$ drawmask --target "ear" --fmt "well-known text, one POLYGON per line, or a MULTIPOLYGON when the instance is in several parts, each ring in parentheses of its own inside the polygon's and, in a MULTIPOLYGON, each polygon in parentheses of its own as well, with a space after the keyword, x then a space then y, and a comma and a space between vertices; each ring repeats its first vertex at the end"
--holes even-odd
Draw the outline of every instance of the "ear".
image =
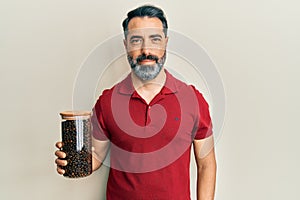
POLYGON ((127 51, 127 43, 126 39, 127 38, 123 39, 123 43, 126 51, 127 51))
POLYGON ((167 47, 169 37, 168 36, 166 37, 165 48, 167 47))

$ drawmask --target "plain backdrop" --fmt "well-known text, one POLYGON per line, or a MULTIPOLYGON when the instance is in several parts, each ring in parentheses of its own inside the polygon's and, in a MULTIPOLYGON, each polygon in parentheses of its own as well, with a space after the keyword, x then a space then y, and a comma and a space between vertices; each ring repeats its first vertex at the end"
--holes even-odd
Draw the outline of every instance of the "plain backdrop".
MULTIPOLYGON (((0 199, 7 200, 52 200, 56 199, 89 200, 97 200, 104 199, 108 168, 104 167, 89 177, 77 180, 64 178, 57 174, 54 162, 55 141, 60 140, 60 119, 58 112, 72 108, 72 98, 74 82, 81 65, 91 51, 99 44, 114 35, 121 33, 121 23, 129 10, 145 3, 149 3, 160 6, 166 12, 170 28, 187 36, 204 48, 216 65, 224 84, 226 96, 226 117, 221 135, 218 139, 216 149, 218 166, 216 200, 265 200, 300 199, 299 188, 300 173, 299 146, 299 108, 300 96, 299 92, 300 56, 300 27, 299 0, 260 0, 194 1, 190 0, 180 1, 158 1, 146 2, 134 0, 119 0, 101 1, 92 0, 80 1, 34 0, 22 1, 12 0, 8 1, 0 0, 0 38, 1 140, 0 199)), ((191 162, 192 198, 195 199, 195 163, 191 162)), ((111 84, 109 80, 100 83, 97 92, 111 84)), ((175 65, 177 57, 169 56, 167 63, 175 65)), ((121 75, 112 71, 107 74, 116 78, 121 75)), ((112 64, 126 62, 121 58, 112 64)), ((198 88, 202 91, 206 93, 205 88, 198 88)))

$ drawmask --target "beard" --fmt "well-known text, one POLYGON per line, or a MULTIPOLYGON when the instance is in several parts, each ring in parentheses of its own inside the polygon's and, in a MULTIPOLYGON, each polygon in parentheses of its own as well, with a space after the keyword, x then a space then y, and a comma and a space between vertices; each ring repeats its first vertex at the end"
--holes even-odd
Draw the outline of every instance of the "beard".
POLYGON ((164 52, 164 54, 160 59, 156 56, 150 55, 147 56, 143 54, 143 55, 138 56, 135 60, 130 56, 128 55, 127 57, 130 65, 133 71, 137 77, 144 81, 147 81, 152 80, 157 77, 157 76, 160 72, 165 62, 166 58, 166 52, 164 52), (147 59, 148 60, 154 60, 156 63, 153 65, 140 65, 137 63, 147 59))

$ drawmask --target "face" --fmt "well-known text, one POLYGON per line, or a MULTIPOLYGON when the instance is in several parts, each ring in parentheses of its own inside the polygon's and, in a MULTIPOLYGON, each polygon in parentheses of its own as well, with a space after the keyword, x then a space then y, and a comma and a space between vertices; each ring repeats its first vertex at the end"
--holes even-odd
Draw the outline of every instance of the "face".
POLYGON ((157 18, 140 17, 136 17, 131 19, 128 25, 128 29, 127 36, 124 41, 127 52, 129 64, 130 64, 133 71, 141 80, 152 80, 158 75, 162 68, 164 64, 166 56, 166 47, 168 39, 164 35, 162 22, 157 18))

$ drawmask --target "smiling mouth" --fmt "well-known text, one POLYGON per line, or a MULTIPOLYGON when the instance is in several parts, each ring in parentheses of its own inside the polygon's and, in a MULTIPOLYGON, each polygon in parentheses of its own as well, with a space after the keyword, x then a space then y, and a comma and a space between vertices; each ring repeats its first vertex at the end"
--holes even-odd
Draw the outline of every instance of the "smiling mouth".
POLYGON ((136 60, 137 62, 142 64, 143 63, 154 63, 152 62, 156 63, 158 61, 158 57, 153 55, 147 55, 143 54, 139 56, 136 58, 136 60))
POLYGON ((138 63, 144 64, 142 63, 153 63, 154 62, 155 63, 157 61, 150 59, 144 59, 146 60, 142 60, 138 63))

